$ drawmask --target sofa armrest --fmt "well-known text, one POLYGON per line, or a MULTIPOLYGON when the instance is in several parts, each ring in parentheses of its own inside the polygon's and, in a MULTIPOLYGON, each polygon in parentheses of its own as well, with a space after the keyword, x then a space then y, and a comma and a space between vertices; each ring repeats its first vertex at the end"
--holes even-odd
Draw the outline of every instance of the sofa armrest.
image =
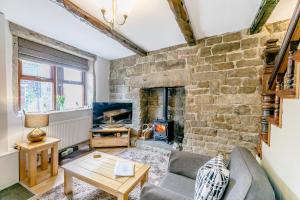
POLYGON ((171 155, 170 155, 168 171, 172 173, 173 173, 187 177, 192 179, 196 179, 197 173, 199 168, 203 165, 209 160, 211 159, 211 157, 203 155, 188 152, 178 151, 171 151, 171 155))
POLYGON ((140 200, 192 200, 188 198, 181 195, 170 190, 165 189, 151 184, 145 184, 141 191, 140 200))

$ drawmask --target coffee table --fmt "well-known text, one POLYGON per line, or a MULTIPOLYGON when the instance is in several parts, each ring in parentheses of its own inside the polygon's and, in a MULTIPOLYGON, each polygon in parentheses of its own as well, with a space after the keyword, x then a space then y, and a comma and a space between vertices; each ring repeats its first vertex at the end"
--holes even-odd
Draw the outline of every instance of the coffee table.
POLYGON ((62 166, 64 170, 64 191, 66 195, 72 192, 72 181, 73 177, 75 177, 80 180, 81 180, 117 197, 118 200, 128 200, 128 195, 139 183, 142 187, 144 183, 148 181, 148 173, 150 166, 141 163, 135 162, 135 175, 131 177, 114 177, 114 168, 117 160, 125 160, 125 159, 115 156, 96 151, 73 161, 62 166), (94 158, 94 155, 101 155, 101 158, 94 158))

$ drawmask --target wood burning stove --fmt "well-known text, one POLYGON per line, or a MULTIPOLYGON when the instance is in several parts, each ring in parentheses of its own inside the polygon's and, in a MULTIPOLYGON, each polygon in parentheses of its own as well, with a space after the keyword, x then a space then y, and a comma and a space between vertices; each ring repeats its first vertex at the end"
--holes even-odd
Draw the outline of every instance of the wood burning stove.
POLYGON ((153 121, 153 128, 152 126, 154 140, 165 140, 166 142, 170 142, 174 140, 174 121, 168 120, 168 88, 164 88, 163 107, 163 119, 157 119, 153 121))
POLYGON ((169 142, 173 141, 174 137, 174 121, 167 121, 163 119, 156 119, 158 120, 154 120, 153 125, 153 130, 154 140, 166 140, 164 141, 169 142))

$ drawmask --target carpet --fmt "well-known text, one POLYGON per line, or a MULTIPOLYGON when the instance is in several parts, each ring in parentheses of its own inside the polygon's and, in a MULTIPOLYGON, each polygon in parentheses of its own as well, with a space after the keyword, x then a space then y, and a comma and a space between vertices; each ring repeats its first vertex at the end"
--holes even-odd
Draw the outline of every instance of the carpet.
MULTIPOLYGON (((73 186, 73 193, 66 196, 64 193, 64 188, 63 184, 56 187, 44 194, 37 199, 44 200, 82 200, 80 199, 89 200, 116 200, 116 197, 113 196, 92 186, 81 181, 75 178, 74 177, 73 186)), ((145 163, 151 166, 149 173, 149 180, 148 182, 153 184, 158 185, 162 178, 167 172, 168 162, 168 154, 161 154, 150 151, 138 149, 128 149, 116 155, 123 158, 138 162, 145 163)), ((138 185, 129 195, 129 200, 139 200, 140 188, 138 185)))

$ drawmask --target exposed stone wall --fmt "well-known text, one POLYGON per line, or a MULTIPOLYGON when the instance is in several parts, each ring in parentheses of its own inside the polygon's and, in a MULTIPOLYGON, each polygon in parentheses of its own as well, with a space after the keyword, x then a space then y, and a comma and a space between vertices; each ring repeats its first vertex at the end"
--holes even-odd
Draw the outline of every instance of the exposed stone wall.
POLYGON ((134 102, 133 125, 135 129, 139 129, 141 125, 143 116, 140 106, 144 104, 142 88, 184 86, 186 95, 185 110, 185 129, 184 150, 213 155, 219 152, 229 153, 237 144, 246 147, 253 151, 258 141, 259 124, 261 112, 260 83, 260 77, 263 65, 263 61, 260 56, 263 50, 265 41, 270 38, 279 38, 281 42, 288 25, 287 21, 267 25, 261 33, 253 35, 249 35, 244 31, 226 34, 203 39, 199 41, 197 46, 190 47, 183 45, 152 52, 147 57, 133 56, 112 61, 110 78, 111 100, 128 100, 134 102))

